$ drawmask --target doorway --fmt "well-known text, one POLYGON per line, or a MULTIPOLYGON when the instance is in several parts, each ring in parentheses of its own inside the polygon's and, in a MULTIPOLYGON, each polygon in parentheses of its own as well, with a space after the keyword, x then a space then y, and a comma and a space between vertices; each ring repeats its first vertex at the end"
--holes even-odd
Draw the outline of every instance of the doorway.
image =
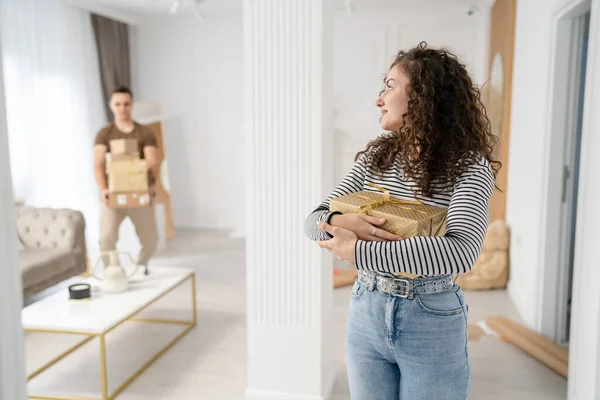
POLYGON ((574 268, 579 182, 579 169, 585 98, 585 90, 590 22, 590 1, 583 1, 559 21, 555 34, 554 49, 553 90, 551 104, 551 142, 548 163, 548 175, 546 219, 545 273, 542 281, 542 310, 541 333, 557 343, 568 348, 570 337, 572 290, 574 268))
POLYGON ((577 208, 579 181, 579 165, 581 150, 581 144, 585 86, 585 81, 589 35, 590 11, 579 18, 574 27, 573 38, 573 50, 572 67, 570 71, 570 85, 573 90, 571 94, 568 122, 565 131, 564 163, 563 168, 561 203, 561 236, 559 262, 561 274, 558 291, 558 316, 556 329, 557 341, 564 345, 568 345, 569 339, 571 311, 572 287, 576 233, 577 208))

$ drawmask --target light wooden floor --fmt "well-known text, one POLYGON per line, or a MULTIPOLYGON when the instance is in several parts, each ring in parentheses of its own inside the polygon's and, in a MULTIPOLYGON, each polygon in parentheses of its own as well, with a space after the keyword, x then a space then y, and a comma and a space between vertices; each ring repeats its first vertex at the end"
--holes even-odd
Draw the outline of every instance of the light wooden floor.
MULTIPOLYGON (((154 265, 188 266, 197 269, 198 326, 160 359, 126 390, 118 400, 185 400, 190 399, 243 400, 246 378, 245 349, 245 291, 244 242, 238 239, 230 239, 220 232, 196 231, 178 231, 176 240, 170 242, 167 248, 152 261, 154 265)), ((481 400, 539 400, 566 399, 567 381, 512 346, 484 336, 480 341, 471 343, 470 350, 473 372, 473 384, 470 399, 481 400)), ((148 327, 132 321, 108 335, 108 359, 110 387, 114 388, 155 350, 170 340, 180 328, 173 326, 148 327)), ((90 343, 29 383, 30 393, 39 392, 57 395, 97 397, 100 392, 98 342, 90 343)), ((344 356, 345 321, 350 288, 335 289, 334 297, 336 318, 334 328, 339 340, 334 350, 338 364, 337 382, 331 400, 349 399, 344 356)), ((515 310, 505 291, 488 292, 467 292, 466 297, 470 307, 471 324, 490 315, 505 315, 519 320, 515 310)), ((28 334, 26 338, 28 369, 33 369, 73 342, 77 338, 56 335, 28 334)), ((185 287, 163 299, 151 312, 156 315, 185 318, 189 312, 188 304, 189 288, 185 287)))

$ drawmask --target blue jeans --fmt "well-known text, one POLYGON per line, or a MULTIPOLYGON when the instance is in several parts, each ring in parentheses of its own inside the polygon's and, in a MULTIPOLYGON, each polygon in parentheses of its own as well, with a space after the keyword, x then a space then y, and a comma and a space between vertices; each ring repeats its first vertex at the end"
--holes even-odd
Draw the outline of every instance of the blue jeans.
POLYGON ((416 296, 412 299, 397 297, 368 288, 360 281, 356 281, 352 291, 348 319, 346 345, 347 366, 351 400, 466 400, 470 389, 470 368, 467 345, 467 308, 462 290, 458 285, 445 292, 416 296))

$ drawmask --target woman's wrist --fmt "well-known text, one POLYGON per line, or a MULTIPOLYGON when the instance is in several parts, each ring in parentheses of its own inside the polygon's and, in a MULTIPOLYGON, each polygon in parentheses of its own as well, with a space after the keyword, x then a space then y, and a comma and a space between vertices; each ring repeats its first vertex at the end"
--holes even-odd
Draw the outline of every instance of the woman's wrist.
POLYGON ((333 226, 337 226, 335 220, 336 222, 339 218, 339 217, 343 215, 341 212, 332 212, 328 218, 327 223, 333 226))
POLYGON ((360 269, 358 265, 359 255, 359 243, 362 241, 359 239, 357 239, 354 243, 353 249, 354 253, 354 261, 352 264, 357 270, 360 269))

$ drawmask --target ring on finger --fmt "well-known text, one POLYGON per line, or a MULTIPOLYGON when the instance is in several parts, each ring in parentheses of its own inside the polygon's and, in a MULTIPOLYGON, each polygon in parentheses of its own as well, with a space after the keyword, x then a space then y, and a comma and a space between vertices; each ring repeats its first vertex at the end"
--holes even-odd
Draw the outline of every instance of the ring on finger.
POLYGON ((377 229, 378 228, 374 228, 373 233, 372 231, 373 236, 378 236, 376 235, 377 229))

